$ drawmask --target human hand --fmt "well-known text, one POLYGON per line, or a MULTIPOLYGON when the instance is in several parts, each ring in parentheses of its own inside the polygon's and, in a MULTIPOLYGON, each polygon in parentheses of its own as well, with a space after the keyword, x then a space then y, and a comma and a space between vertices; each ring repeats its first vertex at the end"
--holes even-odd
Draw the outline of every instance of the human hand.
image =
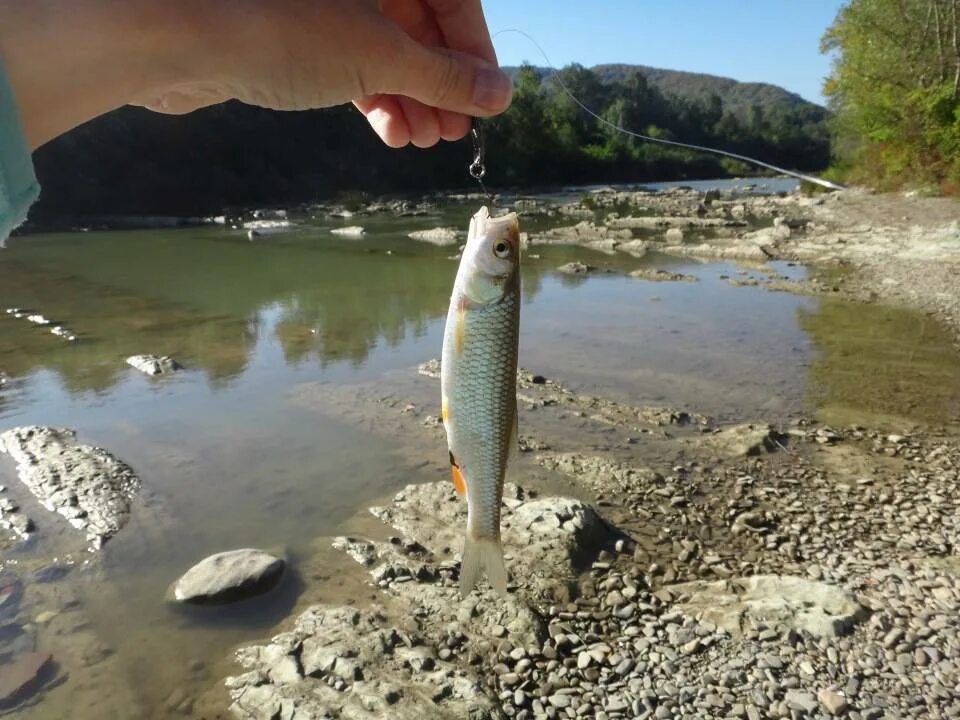
POLYGON ((191 76, 141 100, 145 106, 161 112, 182 113, 230 99, 279 110, 296 110, 329 106, 352 101, 387 145, 398 148, 411 142, 418 147, 430 147, 441 139, 456 140, 465 136, 470 129, 470 116, 488 116, 506 109, 511 97, 511 81, 497 68, 495 54, 479 0, 291 0, 249 0, 245 2, 209 1, 199 17, 202 41, 201 58, 193 68, 183 68, 191 76))
POLYGON ((30 147, 35 148, 82 123, 125 104, 137 104, 162 112, 180 114, 232 99, 281 111, 321 108, 353 101, 387 145, 398 147, 411 142, 422 147, 463 137, 469 131, 469 116, 489 116, 506 110, 512 93, 509 81, 498 69, 479 0, 170 0, 0 0, 0 49, 30 147))

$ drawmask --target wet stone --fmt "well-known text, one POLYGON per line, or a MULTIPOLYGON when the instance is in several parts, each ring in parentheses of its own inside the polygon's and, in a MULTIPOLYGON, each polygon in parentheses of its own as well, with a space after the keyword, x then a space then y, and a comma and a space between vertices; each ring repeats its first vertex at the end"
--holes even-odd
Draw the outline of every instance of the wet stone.
POLYGON ((250 549, 241 549, 216 554, 206 558, 186 572, 176 583, 173 590, 173 597, 180 602, 202 604, 216 604, 234 601, 263 593, 272 588, 278 581, 285 565, 283 560, 260 550, 250 549))

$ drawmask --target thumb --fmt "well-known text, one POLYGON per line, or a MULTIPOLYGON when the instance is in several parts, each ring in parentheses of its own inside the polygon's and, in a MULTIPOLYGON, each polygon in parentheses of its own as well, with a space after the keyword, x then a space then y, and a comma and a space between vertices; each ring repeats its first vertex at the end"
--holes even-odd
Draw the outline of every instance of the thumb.
POLYGON ((387 76, 383 78, 390 87, 382 92, 408 96, 430 106, 474 116, 488 116, 501 113, 509 107, 512 97, 512 83, 509 77, 494 65, 473 56, 444 48, 430 47, 412 42, 408 44, 405 62, 393 63, 383 69, 387 76))

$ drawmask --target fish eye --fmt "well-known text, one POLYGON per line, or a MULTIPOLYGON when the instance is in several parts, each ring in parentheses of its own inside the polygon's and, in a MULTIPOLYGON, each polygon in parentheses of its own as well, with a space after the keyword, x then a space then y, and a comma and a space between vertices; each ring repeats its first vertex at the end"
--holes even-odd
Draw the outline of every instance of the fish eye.
POLYGON ((508 244, 500 240, 494 247, 494 254, 499 258, 504 258, 508 257, 510 253, 510 249, 508 244))

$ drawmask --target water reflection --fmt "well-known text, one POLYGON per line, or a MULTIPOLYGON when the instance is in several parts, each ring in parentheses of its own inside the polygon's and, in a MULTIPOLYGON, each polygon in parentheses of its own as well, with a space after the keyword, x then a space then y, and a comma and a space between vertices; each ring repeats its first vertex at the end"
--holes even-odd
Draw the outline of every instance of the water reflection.
POLYGON ((960 365, 949 334, 942 325, 921 313, 883 306, 851 303, 832 298, 821 298, 814 310, 798 307, 799 324, 812 337, 818 352, 809 369, 809 390, 811 402, 828 421, 905 427, 917 421, 942 424, 960 420, 960 365))
POLYGON ((251 243, 235 234, 201 230, 173 232, 123 232, 35 237, 17 242, 0 257, 0 283, 3 305, 34 309, 74 330, 79 339, 74 343, 64 342, 24 320, 0 314, 0 366, 13 379, 44 369, 56 372, 69 393, 100 392, 116 385, 127 372, 122 360, 130 354, 151 352, 173 355, 190 368, 202 369, 211 380, 229 379, 243 372, 263 331, 263 311, 279 307, 279 319, 270 325, 289 363, 315 357, 322 366, 344 360, 359 366, 380 341, 393 348, 409 337, 422 336, 430 320, 445 312, 454 263, 448 259, 449 250, 401 247, 387 255, 386 250, 402 241, 343 243, 318 230, 280 238, 275 242, 251 243))

